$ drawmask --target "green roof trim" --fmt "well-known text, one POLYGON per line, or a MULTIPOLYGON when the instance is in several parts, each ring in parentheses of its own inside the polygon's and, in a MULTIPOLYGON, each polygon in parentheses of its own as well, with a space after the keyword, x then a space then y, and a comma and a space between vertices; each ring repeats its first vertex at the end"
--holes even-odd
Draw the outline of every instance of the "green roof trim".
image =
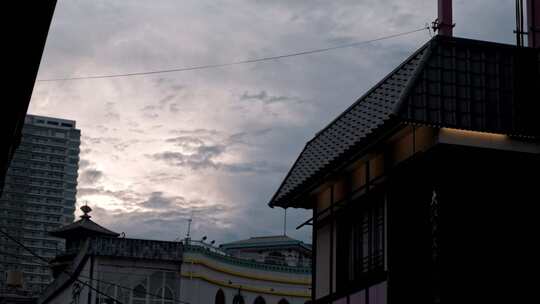
POLYGON ((269 271, 288 273, 303 274, 311 274, 311 267, 296 267, 279 265, 275 265, 252 261, 221 254, 209 250, 209 249, 202 246, 192 245, 184 245, 184 253, 200 253, 219 261, 232 265, 269 271))

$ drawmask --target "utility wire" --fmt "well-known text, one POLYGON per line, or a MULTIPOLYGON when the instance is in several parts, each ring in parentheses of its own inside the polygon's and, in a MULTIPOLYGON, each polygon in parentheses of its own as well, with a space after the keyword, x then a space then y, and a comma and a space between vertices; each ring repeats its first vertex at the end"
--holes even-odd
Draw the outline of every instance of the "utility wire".
MULTIPOLYGON (((37 264, 37 266, 46 266, 50 267, 50 263, 44 258, 38 255, 38 259, 41 261, 47 261, 47 264, 43 264, 43 262, 34 261, 35 257, 34 258, 27 256, 22 256, 18 255, 8 252, 0 250, 0 255, 10 256, 14 258, 21 259, 27 259, 37 264)), ((79 277, 89 279, 97 282, 102 283, 113 286, 117 286, 119 288, 131 291, 134 291, 134 288, 132 288, 107 281, 97 279, 82 275, 79 275, 79 277)), ((168 301, 172 301, 176 303, 185 304, 189 304, 189 302, 167 298, 160 295, 155 294, 148 292, 143 293, 155 298, 151 299, 163 299, 168 301)), ((18 245, 24 246, 22 243, 16 242, 18 245)), ((28 251, 32 249, 29 248, 24 248, 28 251)), ((33 256, 37 256, 37 254, 32 253, 33 256)), ((0 232, 4 233, 1 229, 0 232)), ((10 240, 14 241, 13 239, 10 240)))
POLYGON ((119 74, 95 75, 60 78, 38 79, 37 82, 48 82, 65 81, 91 79, 119 78, 146 75, 159 74, 200 70, 217 68, 238 65, 269 61, 286 58, 326 52, 339 49, 355 47, 380 41, 408 35, 425 30, 429 30, 429 26, 425 26, 421 28, 409 31, 381 37, 373 39, 346 44, 325 48, 304 51, 268 57, 256 58, 227 63, 192 66, 183 67, 168 69, 119 74))
POLYGON ((36 263, 31 265, 34 266, 45 266, 49 267, 50 265, 41 264, 43 263, 38 261, 31 257, 18 255, 14 253, 12 253, 5 251, 0 250, 0 255, 9 256, 18 260, 25 259, 32 262, 32 263, 36 263))
MULTIPOLYGON (((110 296, 96 288, 95 288, 86 282, 82 281, 74 276, 75 275, 65 270, 61 271, 70 276, 70 278, 88 287, 92 290, 93 290, 99 294, 104 296, 108 298, 114 302, 112 303, 123 304, 122 302, 118 300, 111 296, 110 296)), ((50 261, 43 257, 37 254, 31 249, 26 246, 19 241, 8 233, 0 229, 0 233, 6 237, 11 240, 24 249, 37 258, 49 264, 50 261)))
MULTIPOLYGON (((144 292, 144 294, 154 297, 149 300, 162 299, 163 299, 167 301, 172 301, 176 303, 185 304, 189 304, 189 302, 179 300, 175 300, 171 298, 167 298, 160 295, 155 294, 148 292, 144 292)), ((106 281, 93 278, 90 280, 98 281, 96 282, 107 284, 112 286, 116 286, 119 288, 131 291, 134 291, 134 288, 129 287, 114 283, 107 281, 106 281)), ((89 277, 82 275, 79 276, 81 277, 90 279, 89 277)))

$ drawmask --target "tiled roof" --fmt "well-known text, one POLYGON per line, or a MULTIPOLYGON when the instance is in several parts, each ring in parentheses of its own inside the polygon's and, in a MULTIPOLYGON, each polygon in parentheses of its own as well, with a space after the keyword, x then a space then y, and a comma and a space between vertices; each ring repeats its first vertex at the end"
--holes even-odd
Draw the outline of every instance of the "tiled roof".
POLYGON ((401 119, 439 126, 512 135, 536 137, 540 135, 540 125, 537 119, 540 108, 539 88, 540 84, 540 51, 527 48, 518 48, 514 46, 463 39, 440 39, 430 42, 430 53, 425 64, 416 72, 417 79, 409 93, 404 97, 402 106, 396 109, 396 113, 401 119))
POLYGON ((118 237, 119 234, 103 227, 94 222, 88 217, 82 217, 80 220, 59 228, 50 232, 52 236, 63 238, 73 237, 92 236, 107 236, 118 237))
POLYGON ((282 236, 275 236, 253 237, 248 239, 227 243, 220 245, 220 248, 225 249, 247 248, 262 247, 292 246, 301 246, 306 248, 310 250, 311 246, 302 242, 302 241, 291 238, 290 237, 281 235, 282 236))
POLYGON ((371 143, 371 137, 401 122, 412 122, 434 126, 535 137, 540 137, 540 125, 535 117, 540 113, 540 104, 537 91, 540 86, 540 52, 536 50, 473 40, 437 36, 423 46, 414 54, 309 141, 270 202, 270 206, 296 206, 295 198, 336 166, 371 143))

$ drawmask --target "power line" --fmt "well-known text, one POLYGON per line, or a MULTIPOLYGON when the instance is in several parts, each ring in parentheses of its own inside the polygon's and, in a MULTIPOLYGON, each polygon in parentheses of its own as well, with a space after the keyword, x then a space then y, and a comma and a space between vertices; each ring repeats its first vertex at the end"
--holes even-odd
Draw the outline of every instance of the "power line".
POLYGON ((34 258, 27 256, 23 256, 12 253, 5 251, 0 250, 0 255, 9 256, 18 260, 25 259, 32 262, 32 263, 36 263, 31 265, 34 266, 45 266, 49 267, 51 265, 40 264, 43 262, 39 262, 34 258))
MULTIPOLYGON (((105 296, 111 300, 113 300, 113 303, 122 304, 124 304, 122 302, 118 300, 111 296, 110 296, 96 288, 95 288, 86 282, 82 281, 74 276, 75 275, 65 270, 61 271, 68 275, 72 279, 86 286, 92 290, 93 290, 99 294, 105 296)), ((15 238, 1 229, 0 228, 0 233, 11 240, 37 258, 49 264, 50 261, 34 252, 34 251, 23 244, 15 238)))
MULTIPOLYGON (((83 275, 80 275, 80 277, 87 278, 95 281, 113 286, 117 286, 118 288, 125 289, 130 291, 134 291, 134 288, 129 287, 114 283, 111 282, 88 277, 83 275)), ((176 300, 169 298, 164 297, 160 295, 155 294, 148 292, 144 292, 144 294, 148 295, 155 298, 149 299, 152 300, 159 299, 163 299, 167 301, 172 301, 176 303, 185 304, 189 304, 189 302, 184 301, 180 300, 176 300)))
POLYGON ((339 49, 355 47, 380 41, 408 35, 425 30, 429 30, 429 26, 425 26, 421 28, 409 31, 381 37, 373 39, 346 44, 325 48, 304 51, 268 57, 256 58, 233 62, 225 63, 194 66, 183 67, 168 69, 118 74, 96 75, 59 78, 41 79, 35 80, 38 82, 46 82, 67 81, 76 80, 95 79, 116 78, 137 76, 146 75, 170 73, 209 69, 225 67, 246 64, 269 61, 286 58, 306 55, 326 52, 339 49))
MULTIPOLYGON (((22 256, 18 255, 8 252, 0 250, 0 255, 10 256, 17 259, 27 259, 37 264, 37 266, 46 266, 50 267, 50 264, 48 260, 38 255, 31 252, 34 257, 34 258, 27 256, 22 256), (46 261, 48 264, 41 264, 44 262, 40 262, 33 260, 36 258, 42 261, 46 261)), ((132 288, 114 283, 108 281, 96 279, 97 278, 92 278, 83 275, 79 275, 79 277, 84 278, 101 283, 113 286, 117 286, 118 288, 125 289, 130 291, 134 291, 134 288, 132 288)), ((172 301, 176 303, 185 304, 190 304, 188 302, 166 298, 160 295, 155 294, 148 292, 143 293, 155 298, 152 299, 163 299, 168 301, 172 301)), ((10 237, 10 239, 18 244, 28 251, 32 250, 29 248, 24 248, 26 246, 10 237)), ((0 230, 3 234, 7 236, 4 231, 0 230)), ((118 302, 116 303, 122 303, 114 299, 112 299, 118 302)))

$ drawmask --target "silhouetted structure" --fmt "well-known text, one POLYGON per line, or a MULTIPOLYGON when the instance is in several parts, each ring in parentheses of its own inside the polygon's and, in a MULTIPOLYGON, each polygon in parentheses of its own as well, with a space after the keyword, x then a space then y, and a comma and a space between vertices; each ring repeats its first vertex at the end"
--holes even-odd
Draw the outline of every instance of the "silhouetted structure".
MULTIPOLYGON (((76 129, 75 121, 41 116, 27 115, 23 129, 21 142, 14 155, 7 173, 3 193, 0 197, 0 229, 45 258, 52 258, 65 247, 61 240, 49 236, 48 232, 74 220, 80 139, 80 130, 76 129)), ((41 265, 28 256, 28 252, 7 238, 0 238, 0 260, 0 277, 5 278, 8 271, 19 271, 24 273, 23 289, 39 294, 51 282, 52 278, 48 265, 41 265)), ((5 281, 0 279, 0 288, 6 288, 5 281)))
MULTIPOLYGON (((0 107, 0 137, 2 141, 0 145, 0 196, 3 190, 5 175, 15 150, 18 146, 20 141, 22 128, 30 100, 43 51, 56 4, 56 0, 49 0, 45 1, 34 1, 30 3, 21 1, 7 1, 2 4, 2 10, 4 14, 4 22, 3 49, 5 53, 2 67, 5 75, 3 90, 3 101, 0 107)), ((35 299, 25 291, 17 287, 0 288, 0 303, 32 303, 35 299)), ((1 276, 0 281, 5 282, 7 277, 1 276)))
POLYGON ((313 226, 314 253, 313 284, 313 303, 448 303, 501 301, 514 302, 533 297, 534 290, 524 278, 523 271, 530 270, 539 253, 535 242, 539 225, 535 215, 540 159, 540 95, 540 50, 437 35, 308 142, 271 201, 270 206, 313 209, 313 218, 305 223, 313 226))
POLYGON ((51 232, 53 236, 65 239, 66 243, 66 250, 54 258, 51 263, 54 273, 54 280, 40 297, 37 303, 114 303, 118 301, 126 304, 131 303, 136 304, 155 303, 171 304, 179 302, 180 294, 179 276, 181 268, 183 252, 183 245, 178 242, 172 242, 124 238, 119 234, 101 226, 90 219, 91 207, 83 206, 81 219, 51 232))
POLYGON ((19 143, 23 124, 30 100, 49 28, 57 0, 48 0, 46 1, 35 1, 30 4, 18 1, 10 1, 3 4, 3 11, 14 19, 4 18, 10 21, 16 20, 15 23, 10 23, 3 38, 3 50, 8 52, 5 56, 3 68, 5 75, 9 75, 5 80, 4 93, 4 101, 1 106, 0 135, 2 142, 0 150, 0 195, 3 188, 4 176, 14 152, 19 143))
POLYGON ((311 267, 311 245, 284 235, 270 236, 252 237, 248 239, 222 244, 218 247, 235 257, 256 261, 257 262, 295 267, 311 267))

